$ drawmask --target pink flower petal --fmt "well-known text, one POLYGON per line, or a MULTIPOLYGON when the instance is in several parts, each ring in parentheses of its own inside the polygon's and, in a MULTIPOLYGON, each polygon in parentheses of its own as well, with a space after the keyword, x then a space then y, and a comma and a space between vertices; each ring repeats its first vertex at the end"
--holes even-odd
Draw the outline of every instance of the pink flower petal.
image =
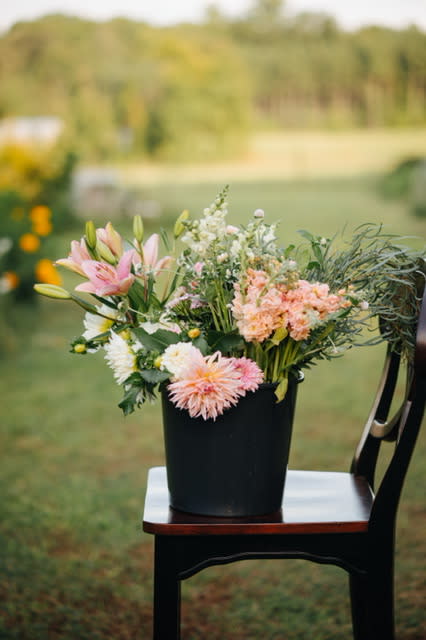
POLYGON ((143 247, 143 253, 144 263, 149 266, 154 267, 157 261, 158 256, 159 236, 158 234, 152 234, 145 243, 143 247))
POLYGON ((132 262, 134 255, 134 250, 129 250, 123 254, 123 255, 120 259, 116 269, 117 275, 120 281, 128 278, 130 274, 130 270, 132 262))

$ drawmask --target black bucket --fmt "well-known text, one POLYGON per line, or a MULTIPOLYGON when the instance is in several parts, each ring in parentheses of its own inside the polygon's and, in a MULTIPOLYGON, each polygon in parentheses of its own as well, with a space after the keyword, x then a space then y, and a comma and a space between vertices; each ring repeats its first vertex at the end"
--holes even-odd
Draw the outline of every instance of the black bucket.
POLYGON ((186 410, 177 409, 169 399, 167 390, 163 392, 162 404, 167 474, 171 506, 176 509, 196 514, 223 517, 238 517, 260 515, 276 511, 281 508, 290 447, 298 380, 290 379, 285 399, 277 404, 274 392, 276 385, 262 383, 257 391, 247 393, 236 406, 229 409, 216 419, 191 418, 186 410))

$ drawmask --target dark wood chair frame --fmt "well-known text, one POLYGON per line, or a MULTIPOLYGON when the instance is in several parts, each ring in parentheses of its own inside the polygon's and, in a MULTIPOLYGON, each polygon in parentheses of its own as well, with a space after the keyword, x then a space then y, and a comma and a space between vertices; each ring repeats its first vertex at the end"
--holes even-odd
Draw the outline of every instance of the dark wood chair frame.
POLYGON ((248 559, 306 559, 314 562, 339 566, 349 574, 350 593, 354 640, 394 640, 394 560, 396 516, 403 484, 424 414, 426 391, 426 296, 425 292, 419 316, 414 362, 407 374, 406 392, 401 407, 388 419, 397 381, 400 359, 397 353, 388 350, 381 382, 349 473, 288 471, 282 511, 267 516, 235 519, 202 517, 175 511, 169 507, 165 468, 150 469, 143 525, 144 531, 155 535, 153 640, 178 640, 180 636, 180 582, 207 567, 248 559), (394 453, 374 494, 376 466, 381 445, 386 441, 395 443, 394 453))

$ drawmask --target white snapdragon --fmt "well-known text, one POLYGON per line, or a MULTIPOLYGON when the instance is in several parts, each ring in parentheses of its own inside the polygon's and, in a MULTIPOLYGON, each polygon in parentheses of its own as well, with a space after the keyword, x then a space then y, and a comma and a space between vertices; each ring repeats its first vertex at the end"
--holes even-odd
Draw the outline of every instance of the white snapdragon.
POLYGON ((214 202, 211 207, 204 210, 204 217, 200 220, 194 223, 186 232, 181 239, 183 243, 189 245, 193 251, 202 257, 205 256, 210 246, 217 240, 221 240, 226 233, 226 228, 225 217, 227 212, 224 207, 216 209, 214 202))
POLYGON ((268 244, 273 243, 276 241, 276 225, 272 225, 268 227, 265 226, 265 231, 263 234, 263 242, 268 245, 268 244))
POLYGON ((242 243, 238 240, 234 240, 231 244, 230 249, 230 253, 233 258, 235 258, 239 256, 241 252, 242 248, 242 243))

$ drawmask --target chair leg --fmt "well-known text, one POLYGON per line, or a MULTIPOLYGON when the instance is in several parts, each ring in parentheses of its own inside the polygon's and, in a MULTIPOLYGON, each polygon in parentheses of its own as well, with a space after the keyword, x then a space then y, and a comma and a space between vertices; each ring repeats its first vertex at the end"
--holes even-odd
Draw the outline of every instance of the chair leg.
POLYGON ((353 633, 354 640, 368 640, 369 636, 368 625, 368 604, 366 590, 366 582, 363 576, 350 574, 349 579, 351 606, 353 633))
POLYGON ((164 538, 156 535, 155 546, 154 589, 153 640, 180 640, 180 613, 181 597, 180 582, 178 575, 176 564, 176 551, 171 538, 164 538))
POLYGON ((395 640, 394 619, 394 604, 393 571, 392 563, 375 563, 374 567, 370 568, 368 574, 363 576, 355 575, 350 575, 350 591, 354 640, 395 640))

